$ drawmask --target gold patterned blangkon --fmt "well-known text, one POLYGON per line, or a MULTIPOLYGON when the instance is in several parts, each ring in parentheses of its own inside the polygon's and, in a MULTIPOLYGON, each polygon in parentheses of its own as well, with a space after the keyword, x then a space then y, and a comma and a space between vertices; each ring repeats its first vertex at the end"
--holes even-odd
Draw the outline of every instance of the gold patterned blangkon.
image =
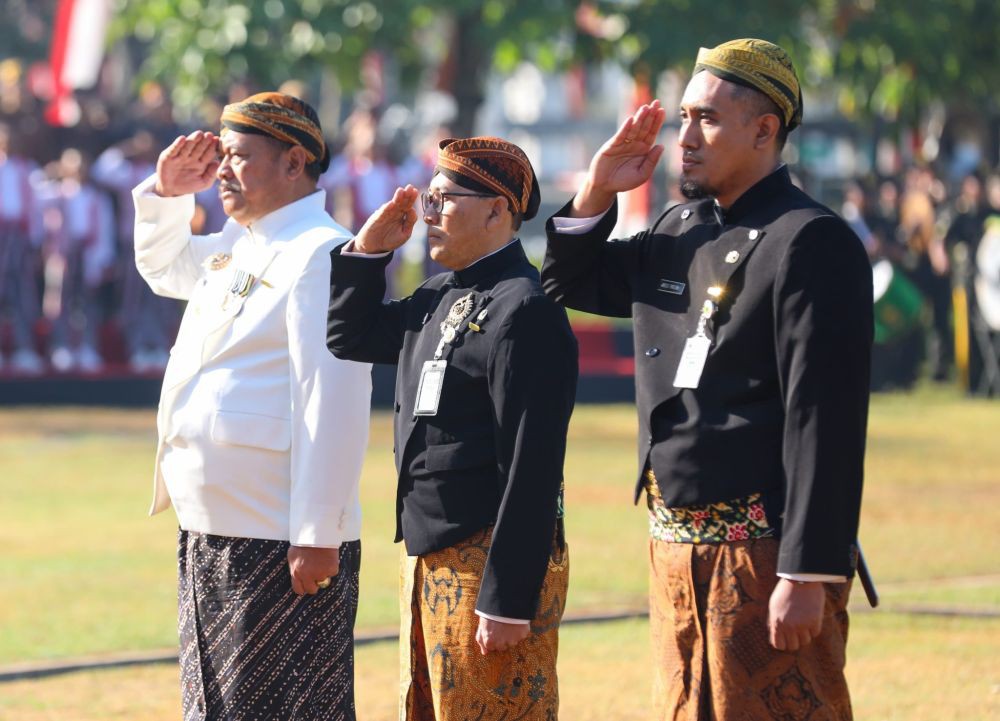
POLYGON ((701 48, 698 53, 694 71, 708 70, 721 78, 757 89, 773 101, 781 111, 786 128, 791 131, 802 122, 802 99, 800 86, 790 56, 779 46, 763 40, 749 38, 730 41, 711 49, 701 48))

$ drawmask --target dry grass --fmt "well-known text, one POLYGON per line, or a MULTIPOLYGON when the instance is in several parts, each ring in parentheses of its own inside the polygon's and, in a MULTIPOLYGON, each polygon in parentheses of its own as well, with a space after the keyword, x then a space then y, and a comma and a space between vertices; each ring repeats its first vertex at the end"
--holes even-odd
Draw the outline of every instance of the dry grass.
MULTIPOLYGON (((1000 668, 996 663, 996 650, 1000 645, 1000 621, 978 622, 959 619, 924 619, 874 613, 855 616, 847 670, 857 720, 862 721, 986 721, 1000 718, 1000 668)), ((649 718, 650 658, 645 621, 626 621, 607 624, 565 627, 561 633, 560 666, 561 718, 571 721, 644 721, 649 718)), ((177 671, 172 665, 110 671, 80 673, 46 680, 0 685, 0 718, 21 721, 169 721, 179 718, 177 671)), ((382 643, 358 649, 356 664, 358 717, 367 721, 395 721, 396 717, 397 668, 395 643, 382 643)))
MULTIPOLYGON (((0 632, 0 665, 31 660, 161 648, 175 645, 174 546, 176 523, 171 513, 146 518, 155 437, 153 412, 71 409, 0 409, 0 632)), ((875 397, 872 408, 862 538, 887 609, 905 603, 1000 609, 1000 417, 996 403, 969 401, 935 388, 914 394, 875 397)), ((1000 719, 1000 669, 994 657, 1000 645, 1000 621, 902 617, 884 612, 855 615, 848 670, 860 720, 1000 719)), ((574 558, 569 611, 644 607, 646 597, 645 517, 630 501, 634 476, 634 409, 627 406, 579 407, 572 422, 566 471, 569 540, 574 558)), ((647 718, 649 656, 644 623, 626 622, 564 629, 561 659, 563 717, 574 721, 647 718)), ((176 719, 176 671, 168 666, 71 675, 44 681, 0 685, 0 720, 176 719)), ((359 629, 395 627, 398 548, 391 543, 394 490, 390 416, 376 413, 362 488, 365 514, 364 551, 359 629)), ((358 658, 358 704, 366 721, 395 718, 396 663, 393 643, 361 648, 358 658)))

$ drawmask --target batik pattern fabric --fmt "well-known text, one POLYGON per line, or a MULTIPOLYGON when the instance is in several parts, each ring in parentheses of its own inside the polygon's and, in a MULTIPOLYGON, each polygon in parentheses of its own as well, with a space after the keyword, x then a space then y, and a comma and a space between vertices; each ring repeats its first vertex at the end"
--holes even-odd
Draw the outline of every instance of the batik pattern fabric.
POLYGON ((851 583, 825 584, 826 598, 821 633, 798 652, 778 651, 768 644, 768 601, 778 579, 776 575, 779 542, 773 537, 720 544, 669 543, 650 538, 650 620, 654 659, 654 719, 666 721, 852 721, 852 712, 844 672, 848 624, 847 603, 851 583))
POLYGON ((760 494, 751 494, 746 497, 729 501, 682 507, 666 507, 653 471, 648 468, 644 477, 651 538, 662 541, 680 543, 722 543, 774 536, 774 530, 768 523, 760 494))
POLYGON ((340 549, 340 571, 328 588, 300 597, 292 591, 287 558, 289 543, 281 541, 227 537, 180 531, 178 548, 180 664, 184 721, 356 721, 353 685, 353 629, 357 608, 360 541, 345 542, 340 549))
POLYGON ((400 721, 557 721, 559 701, 556 668, 558 645, 558 629, 565 606, 569 569, 568 549, 555 544, 528 637, 510 649, 482 655, 475 640, 479 619, 475 607, 493 529, 486 529, 451 547, 419 556, 401 556, 400 721))

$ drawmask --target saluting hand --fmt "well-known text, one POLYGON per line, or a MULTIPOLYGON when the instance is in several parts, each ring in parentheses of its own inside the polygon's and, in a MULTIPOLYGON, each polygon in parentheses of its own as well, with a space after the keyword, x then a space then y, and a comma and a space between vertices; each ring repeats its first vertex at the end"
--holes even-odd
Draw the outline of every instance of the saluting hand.
POLYGON ((778 582, 769 599, 768 625, 770 643, 776 649, 786 651, 797 651, 809 644, 821 631, 823 622, 826 594, 825 584, 821 582, 797 583, 781 578, 778 582))
POLYGON ((197 193, 210 187, 214 181, 216 172, 219 166, 218 151, 218 139, 212 132, 196 131, 187 136, 180 136, 159 155, 156 168, 157 176, 155 191, 158 195, 169 197, 197 193))
POLYGON ((397 188, 392 198, 372 214, 353 240, 353 251, 364 253, 380 253, 394 250, 402 246, 410 237, 417 219, 415 205, 419 192, 413 185, 408 185, 404 188, 397 188))
POLYGON ((593 158, 583 187, 573 200, 573 215, 577 217, 589 217, 597 215, 608 209, 614 200, 615 194, 631 190, 647 182, 664 150, 663 144, 656 144, 656 140, 667 113, 660 105, 658 99, 638 108, 633 115, 626 119, 616 133, 604 144, 593 158))

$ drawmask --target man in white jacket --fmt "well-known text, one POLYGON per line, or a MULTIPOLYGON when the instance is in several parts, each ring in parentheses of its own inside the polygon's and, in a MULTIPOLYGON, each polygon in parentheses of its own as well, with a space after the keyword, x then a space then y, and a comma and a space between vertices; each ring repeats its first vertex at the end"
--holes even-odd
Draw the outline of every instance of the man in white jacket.
POLYGON ((336 360, 324 346, 331 249, 351 236, 324 211, 324 195, 315 182, 330 160, 315 111, 296 97, 265 92, 224 108, 220 137, 200 131, 176 139, 158 158, 156 173, 133 190, 136 209, 135 246, 137 268, 155 293, 188 301, 165 375, 158 415, 159 434, 152 514, 174 505, 179 521, 179 630, 184 719, 355 719, 353 688, 353 631, 358 589, 360 512, 358 484, 367 437, 371 382, 370 365, 336 360), (192 236, 193 195, 216 181, 229 221, 218 235, 192 236))

